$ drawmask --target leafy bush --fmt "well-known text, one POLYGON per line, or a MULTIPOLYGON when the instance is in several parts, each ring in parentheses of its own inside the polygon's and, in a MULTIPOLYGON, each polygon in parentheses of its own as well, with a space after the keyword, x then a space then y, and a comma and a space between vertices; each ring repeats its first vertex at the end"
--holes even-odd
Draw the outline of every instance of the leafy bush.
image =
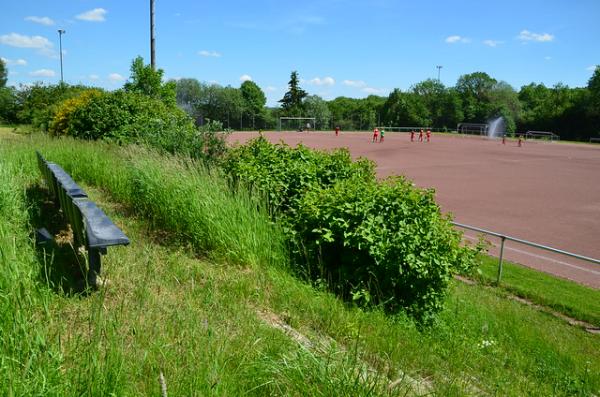
POLYGON ((94 96, 100 96, 102 91, 90 89, 92 90, 85 91, 76 97, 64 100, 58 107, 50 124, 48 131, 51 136, 74 135, 73 132, 69 132, 68 128, 71 117, 74 111, 88 103, 94 96))
MULTIPOLYGON (((145 144, 172 153, 184 154, 194 158, 211 159, 222 154, 225 147, 223 135, 210 130, 198 131, 189 117, 174 105, 169 105, 160 99, 152 98, 144 94, 121 91, 88 94, 84 97, 74 99, 63 104, 53 123, 55 130, 80 139, 93 140, 103 139, 123 144, 134 143, 145 144)), ((211 124, 211 129, 219 127, 211 124)))
POLYGON ((347 149, 339 149, 329 152, 323 152, 310 149, 302 145, 292 148, 283 143, 277 144, 271 144, 263 137, 259 137, 242 146, 231 149, 223 165, 226 172, 236 184, 242 181, 265 194, 270 208, 275 213, 287 216, 291 216, 298 208, 302 196, 309 191, 329 186, 340 180, 349 179, 375 180, 374 162, 362 158, 354 163, 347 149))
POLYGON ((17 115, 19 123, 30 124, 34 127, 46 132, 54 116, 56 111, 61 102, 67 99, 76 97, 90 88, 80 85, 72 86, 67 84, 47 85, 36 84, 32 86, 21 89, 17 94, 17 99, 19 110, 17 115))
POLYGON ((234 185, 247 184, 263 193, 275 218, 284 225, 299 272, 315 280, 326 281, 332 290, 346 298, 381 305, 391 312, 402 308, 415 317, 425 321, 441 308, 448 284, 453 274, 465 271, 471 266, 476 251, 460 246, 461 237, 442 216, 432 191, 415 189, 411 183, 398 176, 379 183, 375 177, 373 161, 365 160, 353 162, 347 149, 328 152, 315 151, 300 145, 294 149, 284 144, 271 144, 262 136, 245 145, 231 150, 223 163, 225 172, 232 177, 234 185))
POLYGON ((411 315, 421 319, 426 319, 439 310, 442 306, 448 283, 452 275, 471 266, 476 251, 460 246, 461 237, 442 216, 432 190, 419 190, 402 177, 394 177, 381 182, 342 181, 329 188, 311 191, 304 195, 293 223, 307 258, 308 270, 312 277, 324 279, 342 296, 359 298, 381 305, 394 312, 403 306, 411 315))

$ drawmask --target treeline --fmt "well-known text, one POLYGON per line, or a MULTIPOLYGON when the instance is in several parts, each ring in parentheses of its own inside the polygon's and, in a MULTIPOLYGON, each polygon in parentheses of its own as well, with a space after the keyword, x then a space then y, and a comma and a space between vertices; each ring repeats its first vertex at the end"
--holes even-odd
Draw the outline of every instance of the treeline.
MULTIPOLYGON (((461 76, 454 87, 447 87, 437 80, 429 79, 418 83, 406 91, 395 89, 386 97, 372 95, 361 99, 340 97, 327 101, 316 95, 309 95, 301 88, 298 73, 292 71, 287 91, 277 107, 266 107, 266 95, 257 84, 251 81, 244 81, 239 88, 201 82, 191 77, 165 83, 169 91, 174 91, 177 105, 193 118, 197 125, 204 125, 211 121, 218 121, 227 129, 241 130, 278 129, 280 117, 312 117, 316 119, 314 128, 326 130, 339 126, 342 130, 367 130, 377 126, 428 126, 439 129, 454 130, 459 122, 482 123, 503 115, 508 133, 523 132, 529 130, 550 131, 560 135, 562 139, 587 141, 591 137, 600 137, 600 67, 597 67, 585 88, 571 88, 560 83, 550 87, 534 83, 521 87, 519 92, 505 82, 496 80, 484 72, 477 72, 461 76)), ((11 123, 31 123, 46 127, 53 109, 39 105, 46 102, 58 103, 53 99, 69 97, 87 88, 82 86, 72 87, 65 93, 64 85, 46 86, 6 87, 6 68, 0 59, 0 121, 11 123)), ((281 127, 285 129, 294 129, 301 126, 300 122, 289 122, 281 127)), ((137 84, 132 80, 125 85, 137 84)))
POLYGON ((461 76, 454 87, 446 87, 437 80, 429 79, 416 84, 406 92, 396 88, 386 97, 373 95, 360 99, 340 97, 327 101, 316 95, 309 95, 299 87, 299 80, 296 72, 292 72, 288 91, 280 101, 280 107, 267 107, 264 93, 254 82, 246 81, 238 88, 202 83, 195 79, 180 79, 176 83, 178 105, 183 108, 199 122, 209 119, 221 121, 224 126, 234 129, 278 129, 280 117, 315 117, 317 129, 331 129, 338 125, 343 130, 361 130, 370 129, 377 125, 390 126, 429 126, 441 129, 454 130, 459 122, 483 123, 500 116, 504 117, 507 131, 512 133, 533 130, 551 131, 568 140, 587 140, 600 135, 600 67, 596 69, 585 88, 571 88, 559 83, 552 87, 534 83, 521 87, 519 92, 505 82, 496 80, 482 71, 461 76))

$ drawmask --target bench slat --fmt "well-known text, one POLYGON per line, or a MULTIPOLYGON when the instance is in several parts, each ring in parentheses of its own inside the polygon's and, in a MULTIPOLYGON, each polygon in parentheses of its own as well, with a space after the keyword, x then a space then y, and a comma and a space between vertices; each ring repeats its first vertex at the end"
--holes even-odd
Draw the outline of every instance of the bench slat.
POLYGON ((94 202, 81 197, 80 199, 74 199, 73 202, 79 209, 85 221, 88 246, 92 248, 101 248, 116 245, 127 245, 131 242, 127 237, 94 202))

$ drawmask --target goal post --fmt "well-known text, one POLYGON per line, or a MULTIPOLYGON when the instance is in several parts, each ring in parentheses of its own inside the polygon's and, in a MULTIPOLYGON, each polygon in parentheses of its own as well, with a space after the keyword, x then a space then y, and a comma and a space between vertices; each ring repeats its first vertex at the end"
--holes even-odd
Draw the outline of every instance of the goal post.
POLYGON ((459 123, 457 126, 457 132, 464 134, 483 135, 487 135, 489 126, 489 124, 485 123, 459 123))
POLYGON ((279 126, 278 131, 309 131, 315 129, 316 121, 316 117, 279 117, 279 126))

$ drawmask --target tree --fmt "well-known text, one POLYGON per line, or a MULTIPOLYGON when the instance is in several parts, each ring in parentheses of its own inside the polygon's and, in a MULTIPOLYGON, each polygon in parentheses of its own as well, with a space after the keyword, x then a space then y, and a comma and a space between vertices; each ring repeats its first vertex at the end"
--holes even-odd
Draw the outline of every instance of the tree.
POLYGON ((8 72, 4 60, 0 58, 0 88, 4 88, 6 86, 7 80, 7 76, 8 72))
POLYGON ((139 56, 132 61, 130 81, 127 81, 124 86, 125 91, 141 93, 154 98, 160 99, 168 105, 176 105, 176 85, 174 81, 170 81, 164 84, 162 83, 162 79, 164 72, 162 69, 154 70, 151 65, 144 65, 143 57, 139 56))
MULTIPOLYGON (((588 88, 590 99, 588 107, 588 111, 593 118, 600 122, 600 65, 596 66, 596 67, 592 76, 588 82, 588 88)), ((600 126, 596 124, 596 131, 600 130, 600 126)))
POLYGON ((299 86, 299 82, 298 75, 297 71, 292 71, 289 83, 288 82, 289 90, 279 102, 286 115, 293 116, 301 116, 303 108, 303 100, 308 94, 303 90, 299 86))
POLYGON ((315 128, 325 129, 330 127, 329 123, 331 118, 331 113, 328 106, 327 102, 320 97, 316 95, 310 95, 312 96, 307 96, 304 102, 305 111, 307 116, 316 118, 316 124, 315 128))
POLYGON ((481 122, 487 120, 490 116, 490 93, 497 81, 484 72, 476 72, 470 74, 464 75, 459 78, 456 85, 456 89, 463 103, 463 110, 465 121, 472 122, 481 122))
POLYGON ((202 91, 201 83, 197 80, 192 78, 183 78, 176 81, 176 101, 178 106, 184 110, 191 116, 195 118, 196 117, 195 110, 196 105, 200 102, 202 91))
POLYGON ((252 126, 254 129, 256 117, 257 118, 262 121, 264 112, 264 107, 266 103, 266 97, 264 93, 258 85, 252 81, 247 80, 242 83, 240 89, 241 95, 243 99, 243 104, 244 110, 248 117, 252 119, 252 126))

